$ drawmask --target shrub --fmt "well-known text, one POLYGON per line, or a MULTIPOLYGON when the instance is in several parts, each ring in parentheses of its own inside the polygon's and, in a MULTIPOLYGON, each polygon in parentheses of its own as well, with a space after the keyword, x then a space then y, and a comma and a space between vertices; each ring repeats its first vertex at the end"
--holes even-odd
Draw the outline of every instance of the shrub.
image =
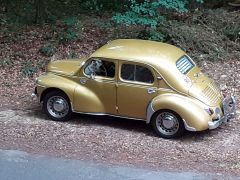
POLYGON ((82 28, 81 29, 81 24, 78 22, 76 17, 68 17, 70 18, 65 18, 60 24, 56 26, 54 30, 55 30, 57 34, 57 38, 60 44, 61 43, 75 41, 76 39, 81 38, 82 28))
MULTIPOLYGON (((163 13, 163 9, 170 11, 175 11, 180 13, 184 13, 188 11, 186 7, 187 1, 181 0, 159 0, 153 1, 145 0, 141 3, 139 3, 135 0, 130 0, 131 4, 128 11, 127 11, 123 13, 119 13, 115 14, 112 18, 114 22, 124 24, 128 26, 129 25, 140 25, 145 26, 146 31, 149 35, 149 39, 158 40, 162 41, 164 38, 164 34, 161 33, 158 29, 156 28, 161 26, 164 22, 165 18, 163 13)), ((202 0, 197 0, 197 2, 202 2, 202 0)))
POLYGON ((4 66, 3 67, 14 65, 13 64, 12 60, 8 57, 6 58, 4 58, 0 60, 0 66, 4 66))
POLYGON ((53 45, 49 44, 45 45, 44 46, 40 48, 39 52, 48 57, 50 57, 54 55, 56 51, 56 49, 53 45))
POLYGON ((34 76, 32 75, 37 72, 37 68, 33 66, 30 62, 26 62, 23 66, 22 68, 22 72, 24 76, 30 77, 34 76))

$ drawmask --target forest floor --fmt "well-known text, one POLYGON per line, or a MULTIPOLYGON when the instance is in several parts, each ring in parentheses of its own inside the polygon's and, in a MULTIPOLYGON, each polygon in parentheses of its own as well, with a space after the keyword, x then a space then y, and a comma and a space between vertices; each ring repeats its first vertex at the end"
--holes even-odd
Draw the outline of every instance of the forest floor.
MULTIPOLYGON (((143 122, 116 118, 76 115, 70 122, 58 123, 47 120, 38 103, 32 100, 30 96, 35 86, 35 78, 44 72, 46 64, 53 60, 87 56, 98 47, 111 39, 126 37, 121 34, 127 29, 107 26, 98 23, 109 21, 101 18, 91 17, 82 25, 80 38, 72 42, 62 43, 55 43, 56 39, 51 38, 58 34, 57 30, 52 30, 52 25, 45 25, 40 27, 28 26, 15 31, 7 25, 2 26, 0 33, 0 78, 0 149, 20 149, 28 152, 46 154, 90 161, 104 162, 114 164, 124 164, 157 169, 212 172, 228 173, 234 175, 240 175, 240 110, 237 108, 237 117, 227 124, 222 126, 215 130, 196 133, 186 133, 182 138, 175 140, 167 140, 156 137, 152 129, 143 122)), ((221 51, 218 55, 212 54, 204 49, 204 42, 199 42, 203 47, 191 46, 195 58, 198 54, 200 58, 199 64, 203 71, 213 78, 221 89, 233 93, 238 101, 240 98, 240 70, 239 41, 226 40, 214 32, 206 37, 211 40, 217 39, 221 51), (221 42, 229 45, 227 51, 222 51, 225 49, 221 42), (221 59, 221 53, 225 54, 228 60, 221 59), (211 61, 213 57, 220 60, 211 61)), ((205 30, 195 34, 203 38, 207 34, 210 26, 211 33, 216 25, 208 23, 205 30)), ((189 38, 182 45, 190 54, 188 46, 189 38)), ((215 47, 215 42, 207 41, 209 46, 215 47)), ((132 31, 128 35, 133 33, 132 37, 137 37, 132 26, 132 31)), ((171 40, 180 46, 182 41, 171 40)), ((199 39, 199 37, 192 37, 192 41, 199 39)), ((183 30, 185 25, 181 24, 183 30)), ((209 17, 205 13, 206 19, 209 17)), ((238 108, 240 106, 237 100, 238 108)))

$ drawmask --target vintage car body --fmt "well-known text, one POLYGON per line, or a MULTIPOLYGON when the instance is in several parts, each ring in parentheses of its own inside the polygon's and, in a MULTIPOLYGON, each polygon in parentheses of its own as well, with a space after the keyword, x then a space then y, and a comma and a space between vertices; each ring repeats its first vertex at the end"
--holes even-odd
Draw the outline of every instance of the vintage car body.
POLYGON ((222 123, 234 116, 236 108, 235 105, 235 100, 231 95, 224 97, 213 81, 204 74, 201 71, 185 52, 174 46, 163 43, 141 40, 121 39, 112 41, 102 47, 96 51, 88 58, 56 61, 49 64, 46 74, 39 77, 36 82, 37 86, 33 95, 38 97, 49 117, 54 120, 66 120, 70 118, 71 112, 85 113, 99 115, 110 115, 142 120, 152 124, 159 136, 166 138, 170 138, 180 136, 185 129, 191 131, 202 131, 208 129, 215 129, 222 123))

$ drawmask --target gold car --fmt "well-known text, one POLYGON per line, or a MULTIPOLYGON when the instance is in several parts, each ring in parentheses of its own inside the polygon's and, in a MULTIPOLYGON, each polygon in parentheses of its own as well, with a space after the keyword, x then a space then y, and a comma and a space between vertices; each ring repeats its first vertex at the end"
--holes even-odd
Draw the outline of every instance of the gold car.
POLYGON ((235 101, 232 96, 224 97, 212 80, 206 76, 185 52, 174 46, 168 44, 150 41, 140 40, 121 39, 112 41, 102 47, 93 53, 90 57, 86 58, 51 62, 48 66, 47 73, 39 77, 36 82, 37 85, 33 96, 37 96, 43 104, 43 108, 48 116, 53 120, 58 121, 64 121, 70 119, 72 112, 92 114, 95 115, 108 115, 121 117, 125 117, 130 119, 143 120, 151 124, 158 135, 165 138, 172 138, 182 135, 185 130, 194 131, 202 131, 208 129, 215 129, 223 122, 227 122, 231 117, 235 115, 235 101))

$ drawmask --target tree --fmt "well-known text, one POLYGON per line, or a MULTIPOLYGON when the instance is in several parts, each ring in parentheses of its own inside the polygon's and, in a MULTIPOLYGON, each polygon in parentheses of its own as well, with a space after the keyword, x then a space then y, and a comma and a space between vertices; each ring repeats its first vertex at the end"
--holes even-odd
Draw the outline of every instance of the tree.
POLYGON ((46 1, 44 0, 34 0, 35 12, 35 18, 34 22, 37 24, 39 24, 43 23, 43 22, 46 18, 47 17, 46 10, 46 1))

